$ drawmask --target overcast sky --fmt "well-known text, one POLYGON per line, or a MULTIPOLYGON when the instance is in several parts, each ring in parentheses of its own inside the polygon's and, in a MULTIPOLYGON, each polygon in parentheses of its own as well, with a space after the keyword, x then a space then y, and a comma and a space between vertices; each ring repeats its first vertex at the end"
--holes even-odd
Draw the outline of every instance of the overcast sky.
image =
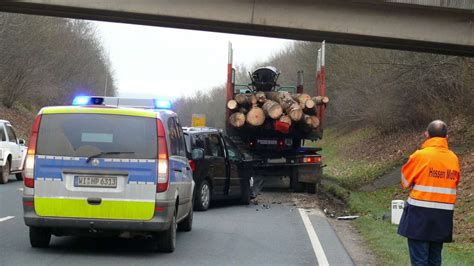
POLYGON ((234 53, 234 65, 242 64, 249 66, 266 59, 292 42, 288 40, 207 32, 155 27, 103 22, 95 22, 98 27, 103 44, 110 57, 120 95, 138 97, 150 97, 163 96, 173 98, 185 95, 191 95, 198 90, 205 90, 225 83, 226 79, 227 51, 229 41, 233 43, 234 53))

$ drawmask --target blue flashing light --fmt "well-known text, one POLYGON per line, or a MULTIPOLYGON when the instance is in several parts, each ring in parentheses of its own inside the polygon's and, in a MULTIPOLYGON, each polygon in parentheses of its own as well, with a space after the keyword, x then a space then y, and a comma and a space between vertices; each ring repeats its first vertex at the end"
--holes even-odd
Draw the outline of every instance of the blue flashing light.
POLYGON ((72 103, 72 105, 85 105, 89 104, 89 103, 91 99, 91 97, 87 96, 79 96, 75 97, 72 103))
POLYGON ((103 97, 89 96, 78 96, 76 97, 75 97, 72 103, 72 105, 80 106, 89 105, 102 105, 104 101, 104 99, 103 97))
POLYGON ((170 109, 172 108, 172 104, 170 100, 156 99, 154 101, 155 108, 158 109, 170 109))

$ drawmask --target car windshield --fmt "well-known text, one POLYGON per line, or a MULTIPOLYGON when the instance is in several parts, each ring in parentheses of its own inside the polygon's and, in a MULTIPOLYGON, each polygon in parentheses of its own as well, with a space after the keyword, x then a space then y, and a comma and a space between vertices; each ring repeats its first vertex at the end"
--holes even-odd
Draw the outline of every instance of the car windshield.
POLYGON ((156 124, 155 119, 151 118, 113 115, 94 114, 52 114, 48 115, 43 115, 40 126, 37 145, 37 155, 53 155, 77 157, 88 157, 95 154, 108 153, 100 157, 148 159, 154 159, 157 155, 157 143, 156 124))

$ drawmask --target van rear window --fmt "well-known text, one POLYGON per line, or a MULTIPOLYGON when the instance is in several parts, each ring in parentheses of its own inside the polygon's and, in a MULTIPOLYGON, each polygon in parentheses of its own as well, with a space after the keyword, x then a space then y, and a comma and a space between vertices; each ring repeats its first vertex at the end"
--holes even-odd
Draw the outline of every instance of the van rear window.
POLYGON ((105 155, 102 157, 115 158, 148 159, 155 159, 157 156, 157 137, 156 120, 152 118, 99 114, 50 114, 42 116, 38 138, 36 154, 41 155, 69 156, 74 157, 86 157, 103 152, 122 152, 122 154, 105 155))

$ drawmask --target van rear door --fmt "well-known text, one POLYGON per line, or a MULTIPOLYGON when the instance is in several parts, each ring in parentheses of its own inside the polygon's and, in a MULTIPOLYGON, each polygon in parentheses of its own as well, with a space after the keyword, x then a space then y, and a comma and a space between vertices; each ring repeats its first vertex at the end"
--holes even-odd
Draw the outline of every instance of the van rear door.
POLYGON ((43 114, 38 135, 35 159, 34 177, 35 181, 34 204, 37 215, 51 217, 60 217, 106 219, 149 220, 153 217, 155 204, 157 161, 157 136, 156 119, 151 112, 149 117, 93 113, 61 113, 57 114, 43 114))

